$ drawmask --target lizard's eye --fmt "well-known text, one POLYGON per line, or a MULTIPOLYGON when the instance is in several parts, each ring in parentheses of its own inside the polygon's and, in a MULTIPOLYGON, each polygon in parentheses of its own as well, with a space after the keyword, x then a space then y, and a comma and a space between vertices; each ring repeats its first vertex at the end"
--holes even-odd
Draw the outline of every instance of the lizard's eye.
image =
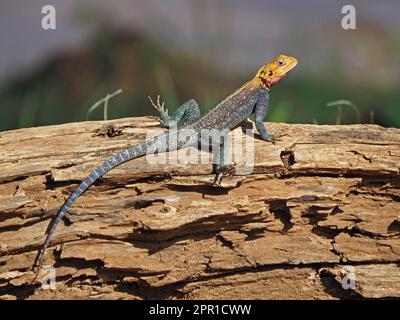
POLYGON ((279 60, 278 63, 279 66, 284 66, 286 64, 283 60, 279 60))
POLYGON ((273 73, 270 69, 268 72, 268 76, 273 76, 273 73))

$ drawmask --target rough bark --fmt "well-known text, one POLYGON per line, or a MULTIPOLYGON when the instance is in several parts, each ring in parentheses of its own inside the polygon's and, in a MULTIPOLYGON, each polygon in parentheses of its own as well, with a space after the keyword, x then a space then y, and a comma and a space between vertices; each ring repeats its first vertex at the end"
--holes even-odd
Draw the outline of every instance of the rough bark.
POLYGON ((86 175, 114 152, 143 141, 148 133, 160 130, 154 117, 95 122, 85 122, 0 132, 0 299, 80 298, 175 299, 331 299, 400 297, 400 180, 399 176, 400 144, 400 129, 384 128, 374 125, 326 126, 267 123, 268 129, 280 138, 275 144, 255 139, 255 171, 246 176, 224 176, 220 187, 212 186, 211 164, 149 164, 146 158, 132 160, 109 172, 76 201, 64 223, 59 226, 46 256, 46 265, 55 264, 57 278, 56 289, 44 290, 39 283, 31 284, 34 274, 31 268, 48 223, 66 198, 86 175), (344 266, 354 267, 355 286, 344 290, 342 283, 348 275, 344 266))

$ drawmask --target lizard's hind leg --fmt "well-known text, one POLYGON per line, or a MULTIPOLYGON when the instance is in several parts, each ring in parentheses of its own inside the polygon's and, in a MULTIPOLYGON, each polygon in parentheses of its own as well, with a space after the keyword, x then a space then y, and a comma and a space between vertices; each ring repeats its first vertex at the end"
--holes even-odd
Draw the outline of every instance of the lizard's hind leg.
POLYGON ((178 108, 175 113, 171 116, 168 115, 168 109, 164 109, 164 102, 160 104, 160 97, 158 94, 157 99, 157 103, 154 103, 150 96, 149 99, 154 108, 160 113, 161 123, 165 128, 169 128, 177 125, 182 126, 188 125, 193 123, 200 119, 200 110, 199 106, 196 101, 192 99, 187 101, 178 108))
POLYGON ((211 132, 211 135, 202 136, 199 142, 199 146, 203 150, 207 149, 212 152, 212 156, 213 172, 216 175, 213 184, 215 186, 220 186, 221 184, 223 174, 232 174, 235 168, 235 164, 227 164, 230 147, 230 138, 227 133, 222 134, 218 133, 214 136, 211 132))
POLYGON ((235 168, 235 163, 227 164, 227 160, 230 147, 230 141, 227 135, 221 138, 221 142, 219 146, 215 151, 213 149, 213 171, 215 175, 213 183, 214 186, 221 186, 222 180, 223 175, 233 175, 235 168))

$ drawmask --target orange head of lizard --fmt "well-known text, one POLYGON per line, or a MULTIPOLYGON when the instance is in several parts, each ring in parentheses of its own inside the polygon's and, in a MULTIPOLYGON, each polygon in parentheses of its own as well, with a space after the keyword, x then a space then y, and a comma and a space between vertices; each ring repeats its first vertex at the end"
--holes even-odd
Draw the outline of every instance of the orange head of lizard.
POLYGON ((287 73, 297 65, 297 60, 296 58, 284 55, 278 55, 269 63, 260 68, 257 73, 255 78, 260 80, 264 87, 268 89, 280 80, 285 77, 287 73))

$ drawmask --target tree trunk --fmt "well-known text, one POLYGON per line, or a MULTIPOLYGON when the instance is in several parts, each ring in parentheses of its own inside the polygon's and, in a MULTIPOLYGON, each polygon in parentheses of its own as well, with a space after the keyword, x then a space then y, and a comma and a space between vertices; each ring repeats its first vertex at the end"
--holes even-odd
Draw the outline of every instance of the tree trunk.
MULTIPOLYGON (((145 117, 109 121, 85 122, 0 132, 0 299, 81 298, 180 299, 332 299, 400 297, 400 129, 384 128, 374 125, 302 125, 267 123, 268 130, 279 137, 275 144, 255 139, 254 170, 247 175, 230 174, 223 177, 220 186, 214 186, 211 164, 157 164, 144 157, 130 161, 109 172, 76 201, 64 222, 59 225, 46 255, 45 265, 54 265, 55 269, 45 269, 40 276, 56 273, 55 287, 42 288, 40 282, 31 284, 34 274, 31 268, 48 223, 68 196, 89 173, 115 152, 144 140, 147 134, 161 131, 155 118, 145 117)), ((192 149, 185 149, 178 152, 179 160, 192 149)))

